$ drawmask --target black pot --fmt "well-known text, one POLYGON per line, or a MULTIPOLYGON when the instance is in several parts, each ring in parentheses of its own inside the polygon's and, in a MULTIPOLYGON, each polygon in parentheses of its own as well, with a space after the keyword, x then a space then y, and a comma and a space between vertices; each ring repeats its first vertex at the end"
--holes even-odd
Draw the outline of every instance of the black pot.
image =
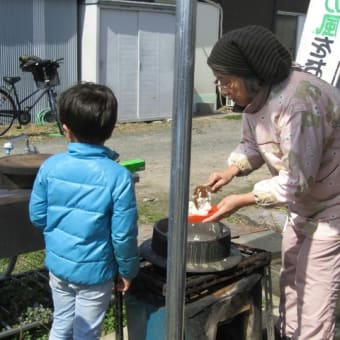
MULTIPOLYGON (((186 263, 186 272, 214 272, 227 270, 237 265, 241 260, 241 255, 237 247, 231 244, 231 236, 230 229, 224 224, 220 222, 215 222, 211 223, 188 223, 187 228, 186 263)), ((168 224, 168 219, 166 218, 155 223, 153 231, 152 239, 145 241, 140 248, 141 255, 150 262, 160 267, 165 268, 167 263, 168 224)))

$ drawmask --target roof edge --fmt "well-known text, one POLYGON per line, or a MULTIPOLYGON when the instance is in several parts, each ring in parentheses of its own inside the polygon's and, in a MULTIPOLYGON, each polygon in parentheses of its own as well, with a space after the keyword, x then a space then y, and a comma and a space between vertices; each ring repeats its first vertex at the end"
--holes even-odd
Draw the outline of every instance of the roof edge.
POLYGON ((143 8, 164 10, 168 10, 175 11, 176 9, 176 4, 164 3, 139 2, 134 1, 112 0, 81 0, 80 3, 82 5, 99 5, 117 7, 134 8, 138 9, 143 8))

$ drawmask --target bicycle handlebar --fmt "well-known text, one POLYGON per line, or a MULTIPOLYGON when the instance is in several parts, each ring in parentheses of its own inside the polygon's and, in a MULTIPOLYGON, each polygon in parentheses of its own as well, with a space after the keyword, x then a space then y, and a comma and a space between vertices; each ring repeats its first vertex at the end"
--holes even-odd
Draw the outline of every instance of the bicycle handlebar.
POLYGON ((47 59, 46 59, 39 61, 34 64, 37 67, 42 66, 46 66, 54 64, 54 65, 59 66, 61 62, 64 58, 61 58, 53 60, 47 59))

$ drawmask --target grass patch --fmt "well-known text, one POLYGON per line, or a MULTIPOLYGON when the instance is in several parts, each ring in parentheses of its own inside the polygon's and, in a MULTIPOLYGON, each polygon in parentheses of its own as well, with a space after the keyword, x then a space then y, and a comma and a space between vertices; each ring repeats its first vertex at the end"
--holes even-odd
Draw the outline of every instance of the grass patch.
POLYGON ((242 119, 242 114, 238 113, 231 113, 226 115, 225 114, 224 119, 229 120, 236 120, 238 121, 242 119))
MULTIPOLYGON (((15 269, 11 276, 7 279, 0 281, 0 305, 6 307, 6 312, 0 311, 0 319, 13 329, 25 328, 28 325, 32 325, 31 329, 22 331, 20 335, 13 335, 6 339, 18 340, 22 339, 29 340, 47 340, 51 324, 53 309, 50 288, 47 280, 42 280, 35 272, 28 274, 33 270, 43 270, 44 254, 44 250, 25 254, 19 256, 15 269)), ((101 332, 105 335, 115 331, 115 316, 116 314, 114 301, 111 301, 105 316, 101 332)), ((7 266, 7 259, 0 259, 0 266, 1 270, 7 266)), ((127 326, 125 304, 123 306, 123 325, 127 326)), ((0 334, 7 330, 0 325, 0 334)))
POLYGON ((17 262, 15 268, 14 273, 17 273, 27 271, 28 267, 31 270, 44 267, 45 250, 40 250, 18 256, 17 262))
POLYGON ((45 137, 56 136, 61 136, 58 127, 56 123, 48 123, 43 125, 31 124, 24 125, 20 128, 19 129, 15 123, 8 132, 4 135, 0 137, 0 140, 7 140, 16 137, 20 135, 28 135, 32 141, 45 137))
POLYGON ((138 221, 139 224, 152 224, 159 220, 164 218, 168 216, 167 211, 165 211, 159 206, 153 202, 143 202, 138 205, 139 220, 138 221))
MULTIPOLYGON (((108 309, 106 313, 102 328, 102 334, 105 335, 112 333, 117 330, 115 329, 116 319, 116 307, 114 301, 111 301, 109 305, 108 309)), ((123 304, 123 327, 127 327, 127 322, 126 307, 124 303, 123 304)))
MULTIPOLYGON (((28 253, 18 255, 16 260, 15 267, 14 266, 13 274, 17 274, 26 272, 32 270, 39 269, 44 267, 44 261, 45 251, 43 250, 38 250, 40 251, 36 251, 28 253)), ((0 261, 0 275, 3 275, 6 271, 8 267, 10 260, 9 258, 1 258, 0 261)))

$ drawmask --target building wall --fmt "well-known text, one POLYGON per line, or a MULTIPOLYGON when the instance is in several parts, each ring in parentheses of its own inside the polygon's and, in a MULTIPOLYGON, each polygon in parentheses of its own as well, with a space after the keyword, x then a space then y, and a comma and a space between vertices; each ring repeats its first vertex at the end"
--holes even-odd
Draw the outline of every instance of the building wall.
MULTIPOLYGON (((20 97, 24 97, 35 88, 35 84, 31 73, 22 73, 19 66, 19 55, 35 55, 43 59, 51 59, 64 58, 64 61, 59 70, 61 85, 56 87, 57 93, 77 80, 77 0, 1 0, 0 15, 1 28, 0 31, 0 47, 1 75, 12 76, 19 76, 23 79, 17 84, 19 89, 20 97)), ((37 112, 46 106, 47 102, 37 105, 37 112)))
POLYGON ((246 25, 256 24, 261 25, 273 30, 275 26, 275 16, 278 11, 281 11, 297 13, 306 13, 309 5, 309 0, 251 0, 253 1, 245 0, 230 1, 228 0, 216 0, 217 3, 221 5, 223 9, 223 32, 246 25))
POLYGON ((211 51, 214 42, 218 39, 221 30, 220 23, 222 17, 221 9, 215 6, 211 6, 211 4, 200 3, 197 7, 196 36, 195 59, 194 88, 193 109, 197 114, 208 113, 216 109, 216 94, 214 82, 215 78, 211 70, 207 65, 207 58, 211 51))
POLYGON ((255 24, 264 26, 268 28, 272 28, 273 26, 274 0, 238 0, 236 1, 222 1, 223 15, 223 31, 225 32, 232 29, 237 28, 242 26, 255 24))
MULTIPOLYGON (((118 108, 118 118, 119 122, 128 121, 144 121, 172 117, 172 102, 173 90, 176 85, 176 79, 173 79, 174 71, 176 22, 175 5, 135 4, 129 3, 129 7, 118 1, 87 1, 81 3, 80 10, 79 28, 81 39, 81 80, 98 81, 106 84, 114 90, 120 104, 118 108)), ((219 36, 220 30, 220 6, 199 2, 197 9, 195 68, 193 111, 199 113, 207 113, 216 109, 216 88, 214 84, 214 77, 206 61, 212 47, 219 36)))
POLYGON ((309 0, 277 0, 277 4, 276 6, 277 10, 290 12, 301 13, 306 13, 308 8, 309 2, 309 0))

